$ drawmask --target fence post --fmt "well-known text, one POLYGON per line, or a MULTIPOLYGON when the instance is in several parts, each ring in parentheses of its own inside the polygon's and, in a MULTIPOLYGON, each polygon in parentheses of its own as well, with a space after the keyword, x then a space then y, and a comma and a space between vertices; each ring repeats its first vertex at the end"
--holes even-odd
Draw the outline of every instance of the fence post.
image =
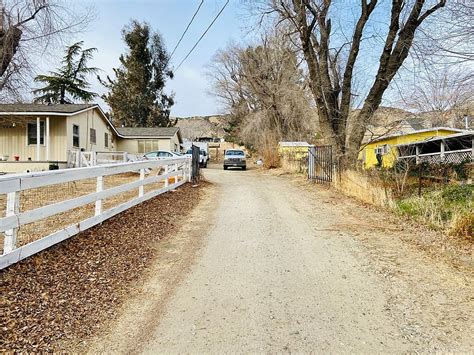
MULTIPOLYGON (((6 217, 18 214, 19 212, 19 201, 20 193, 21 192, 17 191, 7 193, 6 217)), ((18 228, 13 228, 13 229, 5 231, 4 250, 4 255, 14 250, 16 247, 17 234, 18 228)))
MULTIPOLYGON (((169 170, 169 166, 167 165, 165 165, 164 170, 164 174, 167 175, 169 170)), ((166 177, 165 182, 165 188, 168 187, 169 183, 168 177, 166 177)))
POLYGON ((419 198, 421 196, 422 186, 422 174, 423 164, 421 163, 417 165, 419 166, 418 174, 418 194, 419 198))
POLYGON ((441 140, 440 145, 440 158, 442 163, 446 162, 445 161, 445 145, 444 140, 441 140))
POLYGON ((192 180, 192 172, 191 159, 189 159, 187 163, 188 175, 187 174, 188 179, 188 182, 191 182, 192 180))
MULTIPOLYGON (((95 216, 102 214, 102 199, 100 199, 95 202, 95 216)), ((103 176, 99 176, 97 177, 96 192, 100 192, 103 191, 103 176)))
MULTIPOLYGON (((140 176, 139 180, 142 181, 145 179, 145 169, 143 168, 141 169, 140 170, 140 176)), ((142 186, 139 186, 139 192, 138 196, 140 197, 144 196, 144 185, 140 185, 142 186)))
POLYGON ((175 174, 174 179, 174 183, 177 183, 178 181, 178 164, 174 164, 174 168, 175 174))

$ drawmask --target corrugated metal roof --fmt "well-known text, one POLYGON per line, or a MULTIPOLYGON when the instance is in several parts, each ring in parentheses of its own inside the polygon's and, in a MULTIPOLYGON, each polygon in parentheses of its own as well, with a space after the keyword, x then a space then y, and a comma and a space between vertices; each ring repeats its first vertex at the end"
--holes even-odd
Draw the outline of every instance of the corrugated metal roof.
POLYGON ((280 147, 281 146, 292 147, 309 147, 312 145, 307 142, 279 142, 280 147))

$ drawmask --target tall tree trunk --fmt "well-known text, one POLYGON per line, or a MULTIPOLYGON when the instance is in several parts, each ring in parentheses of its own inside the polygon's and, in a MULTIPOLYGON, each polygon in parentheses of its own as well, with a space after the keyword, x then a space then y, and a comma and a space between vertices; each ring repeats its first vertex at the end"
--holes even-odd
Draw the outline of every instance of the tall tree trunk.
POLYGON ((17 51, 20 41, 22 35, 22 31, 16 27, 11 27, 6 31, 2 28, 0 28, 0 77, 3 76, 17 51))
POLYGON ((331 0, 326 0, 319 2, 311 0, 290 0, 279 0, 280 14, 287 17, 298 32, 304 57, 308 68, 310 87, 316 103, 321 131, 326 140, 334 146, 337 157, 343 168, 349 168, 356 164, 361 144, 368 125, 381 102, 384 93, 395 75, 407 57, 417 29, 426 18, 445 5, 446 0, 440 0, 433 6, 423 11, 425 0, 413 0, 405 20, 401 20, 402 9, 409 6, 404 0, 392 0, 389 28, 379 63, 377 75, 362 108, 358 114, 350 115, 353 74, 365 26, 379 0, 361 0, 361 14, 355 26, 341 83, 338 81, 339 75, 336 69, 336 58, 332 58, 330 49, 331 21, 328 17, 331 0))

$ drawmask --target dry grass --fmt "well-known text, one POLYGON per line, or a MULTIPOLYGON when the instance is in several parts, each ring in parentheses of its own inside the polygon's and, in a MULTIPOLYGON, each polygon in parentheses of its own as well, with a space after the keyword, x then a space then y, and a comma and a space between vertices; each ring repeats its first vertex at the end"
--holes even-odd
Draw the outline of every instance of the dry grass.
POLYGON ((264 144, 264 145, 261 153, 263 157, 263 161, 264 165, 263 166, 268 169, 272 169, 280 167, 280 156, 275 144, 270 143, 272 142, 268 142, 264 144))

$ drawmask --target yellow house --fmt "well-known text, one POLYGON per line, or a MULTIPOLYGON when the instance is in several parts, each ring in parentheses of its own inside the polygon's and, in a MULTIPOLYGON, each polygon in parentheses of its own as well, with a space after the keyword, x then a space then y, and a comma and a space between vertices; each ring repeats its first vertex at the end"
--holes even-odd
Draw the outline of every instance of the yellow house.
POLYGON ((364 168, 372 168, 378 165, 377 155, 379 155, 383 167, 392 167, 397 159, 397 150, 395 146, 403 144, 425 141, 434 137, 447 136, 463 132, 462 130, 454 128, 442 127, 434 127, 436 128, 424 129, 403 134, 388 135, 371 141, 365 144, 359 155, 359 158, 363 163, 364 168))
POLYGON ((182 142, 179 128, 115 128, 98 104, 0 104, 0 173, 4 173, 47 170, 53 167, 58 168, 68 168, 68 160, 71 156, 71 152, 77 155, 77 151, 88 152, 125 152, 135 154, 144 153, 151 150, 179 150, 182 142))

